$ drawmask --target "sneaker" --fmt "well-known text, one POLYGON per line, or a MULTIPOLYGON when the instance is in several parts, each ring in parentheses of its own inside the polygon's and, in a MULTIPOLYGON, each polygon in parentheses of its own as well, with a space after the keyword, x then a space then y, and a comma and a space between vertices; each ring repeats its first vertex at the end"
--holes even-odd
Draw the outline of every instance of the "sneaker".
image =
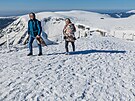
POLYGON ((37 55, 40 56, 44 54, 40 53, 37 55))
POLYGON ((32 56, 34 54, 30 53, 26 56, 32 56))

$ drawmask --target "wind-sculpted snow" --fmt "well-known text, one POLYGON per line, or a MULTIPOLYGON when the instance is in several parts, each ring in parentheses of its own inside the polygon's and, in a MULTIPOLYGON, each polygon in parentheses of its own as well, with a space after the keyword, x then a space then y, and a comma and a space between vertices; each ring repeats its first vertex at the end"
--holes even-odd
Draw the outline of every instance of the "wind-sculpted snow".
MULTIPOLYGON (((135 42, 129 42, 118 39, 106 37, 105 38, 98 36, 93 37, 83 38, 76 40, 76 52, 70 53, 71 55, 63 55, 64 49, 64 42, 57 45, 51 45, 46 48, 44 46, 43 51, 44 55, 40 57, 36 56, 28 57, 26 56, 28 52, 26 48, 18 51, 12 51, 7 53, 3 51, 0 51, 0 55, 1 59, 0 60, 0 101, 134 101, 135 99, 135 42)), ((38 49, 34 49, 34 54, 38 54, 38 49)))

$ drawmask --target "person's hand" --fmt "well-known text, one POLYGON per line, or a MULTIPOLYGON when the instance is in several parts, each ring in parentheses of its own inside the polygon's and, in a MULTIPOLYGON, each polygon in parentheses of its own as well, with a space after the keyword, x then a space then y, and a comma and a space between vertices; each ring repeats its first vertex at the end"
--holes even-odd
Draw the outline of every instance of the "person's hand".
POLYGON ((67 33, 71 33, 73 31, 69 29, 68 28, 67 33))
POLYGON ((38 36, 37 34, 36 38, 40 38, 39 34, 38 36))

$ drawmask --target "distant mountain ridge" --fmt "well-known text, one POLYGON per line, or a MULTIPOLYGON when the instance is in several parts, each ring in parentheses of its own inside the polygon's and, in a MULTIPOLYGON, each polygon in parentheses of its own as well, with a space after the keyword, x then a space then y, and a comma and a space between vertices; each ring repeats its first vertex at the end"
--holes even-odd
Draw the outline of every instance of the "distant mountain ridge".
POLYGON ((17 19, 16 17, 0 17, 0 30, 6 27, 11 24, 11 23, 17 19))
MULTIPOLYGON (((116 19, 113 17, 109 16, 109 14, 104 14, 92 12, 77 10, 71 10, 73 11, 68 11, 50 12, 42 12, 36 13, 37 17, 41 22, 42 24, 43 32, 41 32, 46 34, 43 34, 47 36, 48 37, 44 37, 54 42, 61 42, 63 37, 63 33, 62 35, 63 30, 62 30, 65 24, 64 18, 70 18, 77 28, 76 37, 81 37, 89 35, 89 34, 92 30, 93 33, 94 31, 99 32, 102 34, 106 33, 116 37, 123 38, 123 36, 126 40, 128 35, 128 37, 131 37, 127 39, 134 39, 134 37, 135 36, 131 35, 134 31, 135 27, 133 22, 135 18, 135 16, 128 17, 127 19, 116 19), (124 35, 122 34, 126 32, 128 34, 124 35), (121 31, 119 35, 119 32, 119 30, 121 31), (126 31, 129 30, 131 31, 126 31), (117 32, 118 32, 118 33, 114 33, 117 32)), ((0 31, 0 45, 6 45, 7 39, 7 34, 11 36, 9 38, 10 42, 10 45, 14 46, 19 44, 20 45, 24 44, 25 43, 28 36, 27 33, 27 26, 29 18, 28 14, 25 15, 16 17, 18 18, 17 20, 13 19, 13 18, 10 20, 15 20, 15 21, 8 26, 4 28, 4 29, 0 31)), ((116 14, 114 15, 120 18, 121 18, 125 15, 121 14, 120 16, 116 14)), ((3 18, 2 19, 6 20, 8 19, 3 18)), ((129 13, 125 12, 127 14, 131 14, 129 13)), ((6 23, 9 24, 9 23, 10 22, 6 23)), ((49 41, 48 45, 50 43, 49 41)))
POLYGON ((135 10, 131 10, 126 12, 125 11, 121 12, 117 12, 109 13, 101 13, 103 14, 107 14, 112 17, 115 18, 125 18, 129 17, 133 15, 135 15, 135 10))
MULTIPOLYGON (((117 18, 124 18, 129 17, 133 15, 135 15, 135 10, 129 10, 131 11, 126 11, 116 12, 118 11, 112 12, 106 12, 108 13, 104 12, 100 12, 98 13, 105 14, 106 14, 110 16, 110 17, 117 18)), ((14 17, 0 17, 0 30, 6 27, 18 18, 14 17)), ((95 12, 96 12, 96 11, 95 10, 95 12)), ((98 11, 97 10, 97 12, 98 12, 98 11)))

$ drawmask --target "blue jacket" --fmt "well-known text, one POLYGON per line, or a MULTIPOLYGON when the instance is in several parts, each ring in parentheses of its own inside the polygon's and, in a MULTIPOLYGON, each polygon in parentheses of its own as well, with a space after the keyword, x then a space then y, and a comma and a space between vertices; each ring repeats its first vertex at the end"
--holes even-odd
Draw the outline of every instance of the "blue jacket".
POLYGON ((41 22, 36 19, 33 20, 29 20, 28 23, 28 33, 30 36, 31 37, 35 38, 38 34, 40 36, 42 31, 41 22))

